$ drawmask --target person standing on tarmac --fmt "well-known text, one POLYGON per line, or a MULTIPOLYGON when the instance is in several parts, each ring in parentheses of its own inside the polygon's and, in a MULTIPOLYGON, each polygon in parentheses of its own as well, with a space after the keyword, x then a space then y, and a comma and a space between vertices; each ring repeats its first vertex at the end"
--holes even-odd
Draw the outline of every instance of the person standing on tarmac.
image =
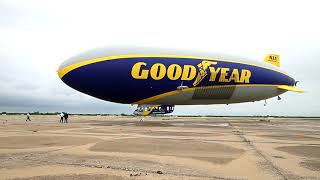
POLYGON ((26 122, 27 121, 31 121, 30 115, 28 111, 27 116, 26 122))
POLYGON ((68 113, 64 112, 64 115, 65 123, 68 123, 68 113))
POLYGON ((63 123, 64 113, 62 111, 60 114, 60 123, 63 123))

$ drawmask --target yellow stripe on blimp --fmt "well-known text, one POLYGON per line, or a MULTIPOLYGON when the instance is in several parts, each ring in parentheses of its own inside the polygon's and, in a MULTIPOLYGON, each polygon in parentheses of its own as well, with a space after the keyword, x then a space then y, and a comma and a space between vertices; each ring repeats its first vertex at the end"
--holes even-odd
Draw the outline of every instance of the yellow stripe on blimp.
POLYGON ((294 92, 304 92, 304 90, 291 86, 283 85, 278 86, 279 89, 281 89, 294 92))
MULTIPOLYGON (((133 103, 131 104, 149 104, 153 102, 162 98, 163 98, 177 94, 184 92, 193 91, 197 89, 207 89, 220 88, 237 87, 277 87, 277 88, 286 86, 288 85, 283 85, 265 84, 239 84, 237 85, 225 85, 211 86, 193 87, 179 90, 175 90, 161 94, 144 99, 133 103)), ((288 87, 290 87, 289 85, 288 87)))
POLYGON ((230 60, 229 60, 218 58, 199 57, 193 56, 186 56, 162 54, 128 54, 126 55, 120 55, 110 56, 86 60, 64 67, 58 70, 58 74, 60 78, 64 78, 62 77, 73 70, 83 66, 104 61, 112 60, 116 60, 128 58, 139 58, 158 57, 177 58, 191 59, 204 60, 211 60, 218 61, 235 63, 253 66, 259 67, 267 69, 281 73, 285 75, 286 75, 284 72, 264 66, 262 66, 245 62, 230 60))

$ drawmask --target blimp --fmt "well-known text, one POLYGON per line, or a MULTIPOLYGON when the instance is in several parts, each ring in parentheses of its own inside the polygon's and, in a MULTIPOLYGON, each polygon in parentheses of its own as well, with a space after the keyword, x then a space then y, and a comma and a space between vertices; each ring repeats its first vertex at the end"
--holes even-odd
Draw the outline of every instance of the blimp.
POLYGON ((58 69, 58 75, 63 82, 70 87, 76 90, 99 99, 117 103, 137 105, 137 109, 133 113, 137 115, 148 115, 173 113, 175 105, 192 105, 225 104, 252 102, 263 100, 278 96, 288 91, 295 92, 303 92, 303 90, 296 87, 298 81, 280 69, 280 56, 277 54, 267 54, 264 59, 258 60, 253 60, 229 55, 167 49, 127 47, 108 47, 102 48, 94 49, 72 57, 63 62, 58 69))

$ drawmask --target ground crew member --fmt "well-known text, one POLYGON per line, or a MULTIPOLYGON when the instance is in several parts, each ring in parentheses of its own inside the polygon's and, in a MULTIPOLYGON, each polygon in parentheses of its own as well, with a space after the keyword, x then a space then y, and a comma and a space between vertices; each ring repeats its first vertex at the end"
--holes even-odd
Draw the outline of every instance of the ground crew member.
POLYGON ((29 112, 27 113, 27 117, 26 121, 31 121, 29 112))
POLYGON ((60 114, 60 123, 63 123, 64 113, 62 111, 60 114))
POLYGON ((64 112, 64 115, 65 123, 68 123, 68 113, 64 112))

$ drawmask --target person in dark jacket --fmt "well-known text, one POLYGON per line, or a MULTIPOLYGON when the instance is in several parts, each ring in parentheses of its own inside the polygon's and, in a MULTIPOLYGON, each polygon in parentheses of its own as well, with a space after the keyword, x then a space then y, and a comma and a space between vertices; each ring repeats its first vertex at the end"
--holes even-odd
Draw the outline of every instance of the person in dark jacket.
POLYGON ((68 123, 68 113, 64 112, 64 115, 65 123, 68 123))

